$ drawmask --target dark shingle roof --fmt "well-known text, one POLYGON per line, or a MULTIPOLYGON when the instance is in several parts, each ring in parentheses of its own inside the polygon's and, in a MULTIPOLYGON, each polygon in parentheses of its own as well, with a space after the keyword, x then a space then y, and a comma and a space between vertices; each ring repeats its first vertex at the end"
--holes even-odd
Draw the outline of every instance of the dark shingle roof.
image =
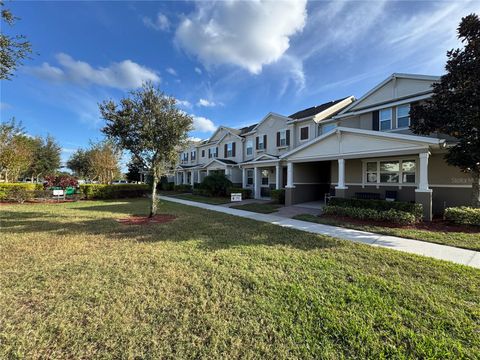
POLYGON ((347 97, 343 98, 332 101, 316 106, 301 110, 289 116, 290 118, 295 119, 301 119, 316 115, 317 114, 342 101, 346 99, 347 97))
POLYGON ((253 125, 248 126, 238 129, 240 131, 240 135, 247 133, 253 130, 257 124, 253 124, 253 125))
POLYGON ((238 164, 235 161, 226 159, 215 159, 226 164, 238 164))

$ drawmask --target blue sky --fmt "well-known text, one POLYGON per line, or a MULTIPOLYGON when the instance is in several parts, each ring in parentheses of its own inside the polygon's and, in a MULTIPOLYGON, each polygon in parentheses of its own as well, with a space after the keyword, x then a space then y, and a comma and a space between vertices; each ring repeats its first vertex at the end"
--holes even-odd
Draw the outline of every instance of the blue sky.
POLYGON ((62 147, 64 160, 78 147, 87 147, 89 140, 100 140, 103 122, 99 115, 97 104, 106 99, 118 99, 147 80, 155 82, 162 90, 178 99, 182 108, 195 117, 195 127, 191 137, 207 138, 218 125, 237 127, 259 122, 269 111, 287 115, 304 108, 349 95, 359 96, 394 72, 401 72, 439 75, 443 73, 446 50, 459 45, 455 31, 461 17, 473 12, 480 12, 480 1, 446 2, 423 1, 313 2, 298 1, 282 2, 247 1, 197 2, 34 2, 7 2, 8 7, 21 19, 13 29, 29 38, 36 53, 18 72, 12 81, 1 81, 1 121, 15 116, 31 135, 54 135, 62 147))

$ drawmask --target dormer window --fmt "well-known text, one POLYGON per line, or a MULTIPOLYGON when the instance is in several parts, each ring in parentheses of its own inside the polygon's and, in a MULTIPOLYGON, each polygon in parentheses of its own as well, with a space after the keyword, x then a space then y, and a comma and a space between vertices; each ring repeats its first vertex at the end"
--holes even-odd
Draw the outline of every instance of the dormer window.
POLYGON ((384 131, 385 130, 390 130, 392 127, 392 109, 390 108, 386 108, 388 109, 384 109, 380 110, 379 115, 380 126, 380 130, 384 131))
POLYGON ((410 106, 411 105, 407 104, 406 105, 402 105, 397 107, 397 128, 408 128, 410 125, 410 114, 409 116, 410 110, 410 106))

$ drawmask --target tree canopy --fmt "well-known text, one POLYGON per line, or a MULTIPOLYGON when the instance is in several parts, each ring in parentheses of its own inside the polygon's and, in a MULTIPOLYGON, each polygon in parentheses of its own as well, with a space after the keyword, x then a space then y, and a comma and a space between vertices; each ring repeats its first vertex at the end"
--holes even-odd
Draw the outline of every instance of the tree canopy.
POLYGON ((446 74, 442 76, 439 82, 433 85, 433 96, 428 100, 412 108, 411 113, 412 122, 411 127, 414 133, 427 135, 433 133, 445 134, 457 140, 449 148, 445 157, 448 164, 459 167, 463 171, 472 175, 472 206, 480 207, 480 65, 480 20, 477 14, 472 14, 463 18, 457 30, 459 38, 465 46, 460 49, 453 49, 447 52, 446 74))

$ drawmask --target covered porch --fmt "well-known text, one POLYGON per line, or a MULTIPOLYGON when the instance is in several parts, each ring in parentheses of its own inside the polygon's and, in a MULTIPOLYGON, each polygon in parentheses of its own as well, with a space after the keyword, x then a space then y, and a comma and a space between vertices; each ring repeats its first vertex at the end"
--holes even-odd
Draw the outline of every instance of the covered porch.
POLYGON ((429 186, 428 177, 428 161, 431 152, 441 148, 441 140, 417 136, 386 133, 375 131, 345 128, 336 129, 282 156, 287 163, 286 205, 293 205, 307 201, 322 200, 322 196, 305 186, 306 182, 313 182, 321 178, 326 187, 317 187, 318 191, 323 191, 323 196, 350 197, 369 199, 395 200, 422 203, 426 221, 432 219, 432 191, 429 186))
POLYGON ((277 157, 264 154, 250 161, 240 164, 242 171, 242 187, 251 189, 255 199, 269 199, 270 197, 271 190, 277 190, 283 188, 286 181, 286 169, 282 161, 277 157))

